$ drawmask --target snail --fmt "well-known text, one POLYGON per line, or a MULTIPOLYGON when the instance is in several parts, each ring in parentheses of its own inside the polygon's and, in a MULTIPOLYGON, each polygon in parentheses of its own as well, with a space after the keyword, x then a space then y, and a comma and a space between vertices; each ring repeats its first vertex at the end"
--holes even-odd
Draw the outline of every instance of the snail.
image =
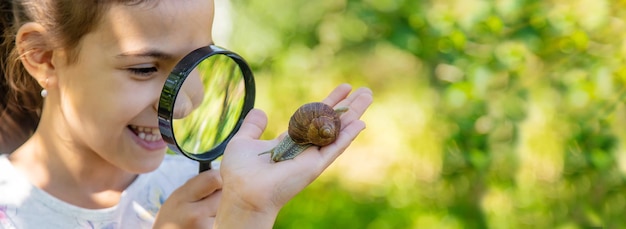
POLYGON ((314 145, 319 146, 325 146, 330 144, 335 141, 339 134, 341 127, 341 123, 340 116, 349 109, 347 107, 343 107, 335 109, 321 102, 315 102, 306 104, 297 109, 295 113, 290 118, 287 136, 275 147, 269 151, 258 154, 261 155, 270 153, 272 161, 277 162, 292 159, 301 153, 307 148, 314 145))

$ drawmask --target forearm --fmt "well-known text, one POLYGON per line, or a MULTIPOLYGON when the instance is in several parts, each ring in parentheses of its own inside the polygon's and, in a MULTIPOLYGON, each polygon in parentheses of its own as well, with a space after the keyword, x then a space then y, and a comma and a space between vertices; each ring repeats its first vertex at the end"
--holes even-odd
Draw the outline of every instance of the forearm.
POLYGON ((272 228, 278 213, 278 209, 274 209, 270 208, 266 209, 252 209, 242 204, 237 199, 224 194, 223 198, 219 206, 214 226, 214 229, 225 228, 231 229, 246 228, 256 228, 263 229, 265 228, 270 229, 272 228))

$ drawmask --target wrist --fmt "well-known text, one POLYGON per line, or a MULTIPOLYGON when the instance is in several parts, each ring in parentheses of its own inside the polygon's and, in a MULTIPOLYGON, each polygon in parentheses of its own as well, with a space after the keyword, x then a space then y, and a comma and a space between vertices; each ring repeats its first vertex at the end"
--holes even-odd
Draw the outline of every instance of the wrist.
POLYGON ((220 202, 215 221, 214 228, 273 228, 274 223, 279 211, 280 210, 271 206, 263 207, 256 207, 235 196, 231 190, 223 190, 222 200, 220 202))

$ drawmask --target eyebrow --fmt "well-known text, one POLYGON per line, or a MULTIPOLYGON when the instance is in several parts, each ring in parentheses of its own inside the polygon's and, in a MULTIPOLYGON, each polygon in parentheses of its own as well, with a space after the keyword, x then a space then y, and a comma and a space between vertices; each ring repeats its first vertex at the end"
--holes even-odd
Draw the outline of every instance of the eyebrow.
POLYGON ((118 58, 131 57, 147 57, 159 59, 173 59, 173 55, 164 52, 159 50, 153 49, 143 49, 139 50, 124 52, 115 56, 118 58))

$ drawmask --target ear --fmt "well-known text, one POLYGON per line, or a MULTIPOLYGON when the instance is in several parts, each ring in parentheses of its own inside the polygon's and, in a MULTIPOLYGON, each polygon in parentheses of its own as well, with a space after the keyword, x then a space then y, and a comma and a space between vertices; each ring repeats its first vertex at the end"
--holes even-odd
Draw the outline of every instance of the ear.
POLYGON ((20 27, 16 36, 16 46, 20 56, 20 60, 28 73, 37 80, 42 88, 46 88, 50 87, 50 82, 56 81, 55 68, 53 60, 53 54, 54 50, 46 39, 47 31, 40 23, 29 22, 20 27))

